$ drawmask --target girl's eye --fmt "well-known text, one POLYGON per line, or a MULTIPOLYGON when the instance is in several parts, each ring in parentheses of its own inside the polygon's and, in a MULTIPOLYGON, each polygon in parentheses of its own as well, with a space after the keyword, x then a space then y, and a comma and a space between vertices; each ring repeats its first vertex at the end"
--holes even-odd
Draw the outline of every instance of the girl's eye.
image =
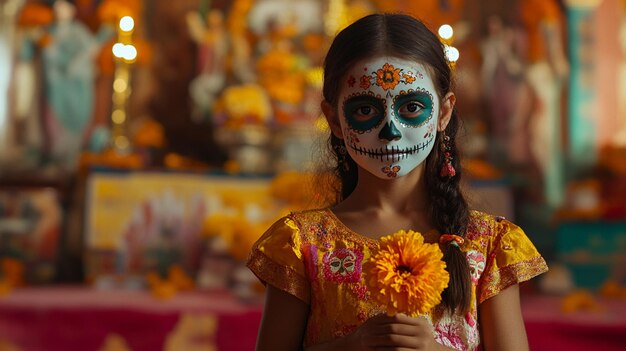
POLYGON ((343 104, 343 109, 346 120, 352 129, 359 132, 362 132, 370 130, 380 124, 384 117, 385 105, 384 100, 365 94, 363 95, 356 95, 345 100, 343 104))
POLYGON ((360 108, 359 107, 359 112, 365 115, 369 114, 370 112, 371 114, 371 107, 369 106, 365 106, 360 108))
POLYGON ((418 102, 412 101, 401 106, 398 111, 400 115, 401 115, 405 118, 414 118, 419 116, 424 106, 418 102))
POLYGON ((365 121, 370 119, 378 114, 378 112, 375 107, 374 107, 370 105, 365 105, 356 108, 353 113, 353 118, 357 120, 358 121, 365 121))

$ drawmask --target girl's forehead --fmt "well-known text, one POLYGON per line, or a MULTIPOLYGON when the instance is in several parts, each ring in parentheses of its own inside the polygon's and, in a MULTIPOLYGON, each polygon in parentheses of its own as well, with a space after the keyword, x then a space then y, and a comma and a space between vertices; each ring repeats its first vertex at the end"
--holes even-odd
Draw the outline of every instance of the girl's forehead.
POLYGON ((389 97, 399 93, 405 93, 410 90, 422 90, 427 91, 434 96, 437 92, 434 82, 431 77, 431 70, 427 69, 427 66, 417 61, 408 59, 391 56, 375 56, 358 61, 350 67, 341 83, 341 95, 345 97, 355 93, 368 93, 377 96, 384 96, 389 97))
POLYGON ((358 61, 351 67, 351 71, 376 70, 385 68, 385 64, 389 65, 393 65, 394 67, 406 70, 414 70, 419 71, 423 74, 428 74, 426 67, 422 64, 420 62, 397 57, 389 56, 379 56, 375 57, 368 58, 358 61))

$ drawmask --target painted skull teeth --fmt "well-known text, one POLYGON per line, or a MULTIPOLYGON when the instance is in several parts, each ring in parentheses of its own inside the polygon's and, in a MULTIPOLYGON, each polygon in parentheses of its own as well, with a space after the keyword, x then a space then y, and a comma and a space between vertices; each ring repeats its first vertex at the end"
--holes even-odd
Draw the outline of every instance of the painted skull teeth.
POLYGON ((378 159, 382 161, 389 161, 396 162, 412 155, 417 154, 421 151, 425 150, 430 144, 434 138, 430 138, 424 142, 416 145, 410 148, 405 148, 401 149, 396 146, 391 146, 385 145, 385 148, 368 149, 360 147, 353 143, 348 146, 359 155, 364 155, 374 159, 378 159))

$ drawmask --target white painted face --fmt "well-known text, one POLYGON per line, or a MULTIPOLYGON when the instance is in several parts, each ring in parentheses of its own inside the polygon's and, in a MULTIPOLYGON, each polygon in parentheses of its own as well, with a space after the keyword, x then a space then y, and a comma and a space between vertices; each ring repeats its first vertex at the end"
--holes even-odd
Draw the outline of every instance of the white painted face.
POLYGON ((424 66, 415 62, 393 57, 379 57, 358 62, 348 73, 342 87, 339 103, 340 123, 346 148, 357 164, 379 178, 387 179, 408 174, 424 161, 433 148, 439 111, 439 99, 433 82, 424 66))

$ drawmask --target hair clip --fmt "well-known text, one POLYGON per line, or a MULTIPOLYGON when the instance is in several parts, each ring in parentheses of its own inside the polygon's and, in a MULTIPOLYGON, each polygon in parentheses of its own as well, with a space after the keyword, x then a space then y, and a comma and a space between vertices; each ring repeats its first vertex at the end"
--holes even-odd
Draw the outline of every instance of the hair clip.
POLYGON ((450 244, 459 247, 464 243, 464 238, 460 236, 452 234, 442 234, 439 239, 439 244, 444 245, 450 244))

